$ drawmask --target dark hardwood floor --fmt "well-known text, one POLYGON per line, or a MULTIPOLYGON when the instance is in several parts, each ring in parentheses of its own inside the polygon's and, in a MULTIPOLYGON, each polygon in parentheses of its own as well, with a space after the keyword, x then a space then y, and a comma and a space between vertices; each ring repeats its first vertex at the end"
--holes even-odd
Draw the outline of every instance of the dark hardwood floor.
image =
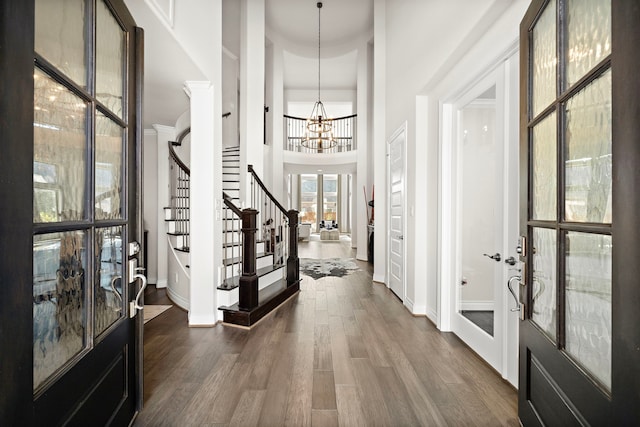
MULTIPOLYGON (((328 277, 316 280, 303 276, 300 292, 250 331, 221 325, 211 328, 188 328, 186 313, 175 306, 145 325, 144 352, 145 406, 135 422, 136 426, 450 426, 518 426, 516 392, 454 335, 440 332, 425 318, 412 316, 385 286, 372 282, 371 266, 359 261, 360 270, 342 278, 328 277)), ((355 258, 348 242, 311 242, 300 244, 300 258, 355 258)), ((151 288, 145 297, 146 303, 169 304, 165 291, 151 288)))

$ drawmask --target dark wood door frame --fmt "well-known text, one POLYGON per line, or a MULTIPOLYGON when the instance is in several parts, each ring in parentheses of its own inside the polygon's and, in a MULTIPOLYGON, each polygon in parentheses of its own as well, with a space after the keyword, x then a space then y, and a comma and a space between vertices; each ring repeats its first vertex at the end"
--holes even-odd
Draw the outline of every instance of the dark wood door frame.
POLYGON ((29 280, 33 273, 32 260, 32 215, 23 215, 32 210, 33 186, 33 96, 34 1, 4 0, 0 4, 0 204, 0 293, 0 346, 3 354, 0 358, 0 425, 14 425, 16 420, 23 420, 25 425, 31 425, 33 418, 32 402, 33 388, 33 346, 32 333, 23 333, 33 329, 32 310, 32 284, 29 280), (8 352, 12 357, 5 357, 8 352))

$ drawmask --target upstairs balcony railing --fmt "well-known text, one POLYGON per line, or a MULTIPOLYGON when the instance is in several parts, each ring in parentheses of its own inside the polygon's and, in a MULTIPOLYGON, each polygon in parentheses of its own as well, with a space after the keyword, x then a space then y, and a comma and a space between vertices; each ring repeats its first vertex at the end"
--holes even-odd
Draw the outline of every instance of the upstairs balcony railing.
POLYGON ((332 120, 333 130, 333 138, 336 144, 330 148, 318 149, 305 147, 303 142, 307 135, 307 119, 284 115, 284 150, 289 151, 305 153, 336 153, 352 151, 357 149, 356 127, 357 119, 357 114, 338 118, 332 120))

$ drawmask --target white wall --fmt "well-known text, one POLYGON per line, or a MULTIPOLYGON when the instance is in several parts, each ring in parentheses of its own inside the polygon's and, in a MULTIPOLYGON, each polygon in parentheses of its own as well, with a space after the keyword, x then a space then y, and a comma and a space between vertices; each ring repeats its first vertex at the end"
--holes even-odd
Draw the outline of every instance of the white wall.
MULTIPOLYGON (((491 2, 467 2, 463 8, 444 2, 425 2, 415 0, 401 2, 385 1, 385 27, 383 33, 376 28, 376 39, 383 35, 386 44, 384 68, 385 78, 385 140, 404 121, 408 122, 407 143, 407 248, 407 297, 414 302, 414 314, 427 314, 430 319, 437 322, 439 291, 437 238, 438 234, 438 145, 441 131, 439 105, 445 93, 468 84, 518 37, 519 23, 528 5, 528 0, 498 0, 491 2), (420 17, 427 14, 444 16, 439 26, 418 31, 420 17), (456 23, 449 19, 451 6, 455 9, 456 23), (407 56, 406 51, 415 53, 407 56)), ((376 179, 380 172, 376 162, 376 179)), ((378 204, 376 199, 376 218, 378 215, 378 204)), ((375 72, 380 73, 379 66, 375 66, 375 72)), ((376 180, 376 194, 379 187, 376 180)))
POLYGON ((147 261, 146 269, 145 273, 150 284, 156 284, 158 278, 157 274, 158 240, 158 217, 157 213, 158 205, 158 195, 157 186, 158 172, 157 161, 158 157, 157 142, 157 134, 155 130, 151 129, 145 129, 143 144, 143 162, 144 166, 143 187, 144 208, 143 217, 144 230, 148 232, 146 253, 147 261))

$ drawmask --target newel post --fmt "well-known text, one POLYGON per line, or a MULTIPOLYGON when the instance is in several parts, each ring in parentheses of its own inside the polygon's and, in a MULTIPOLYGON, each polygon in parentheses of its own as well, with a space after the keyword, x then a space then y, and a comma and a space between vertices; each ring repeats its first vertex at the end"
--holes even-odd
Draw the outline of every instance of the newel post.
POLYGON ((299 281, 299 269, 298 246, 298 218, 299 212, 296 210, 288 210, 287 215, 289 226, 289 255, 287 261, 287 286, 291 286, 299 281))
POLYGON ((256 255, 257 247, 256 239, 257 210, 248 208, 243 210, 241 215, 242 223, 241 231, 243 236, 242 257, 242 274, 239 280, 239 299, 238 306, 240 310, 249 311, 258 306, 258 277, 256 273, 256 255))

